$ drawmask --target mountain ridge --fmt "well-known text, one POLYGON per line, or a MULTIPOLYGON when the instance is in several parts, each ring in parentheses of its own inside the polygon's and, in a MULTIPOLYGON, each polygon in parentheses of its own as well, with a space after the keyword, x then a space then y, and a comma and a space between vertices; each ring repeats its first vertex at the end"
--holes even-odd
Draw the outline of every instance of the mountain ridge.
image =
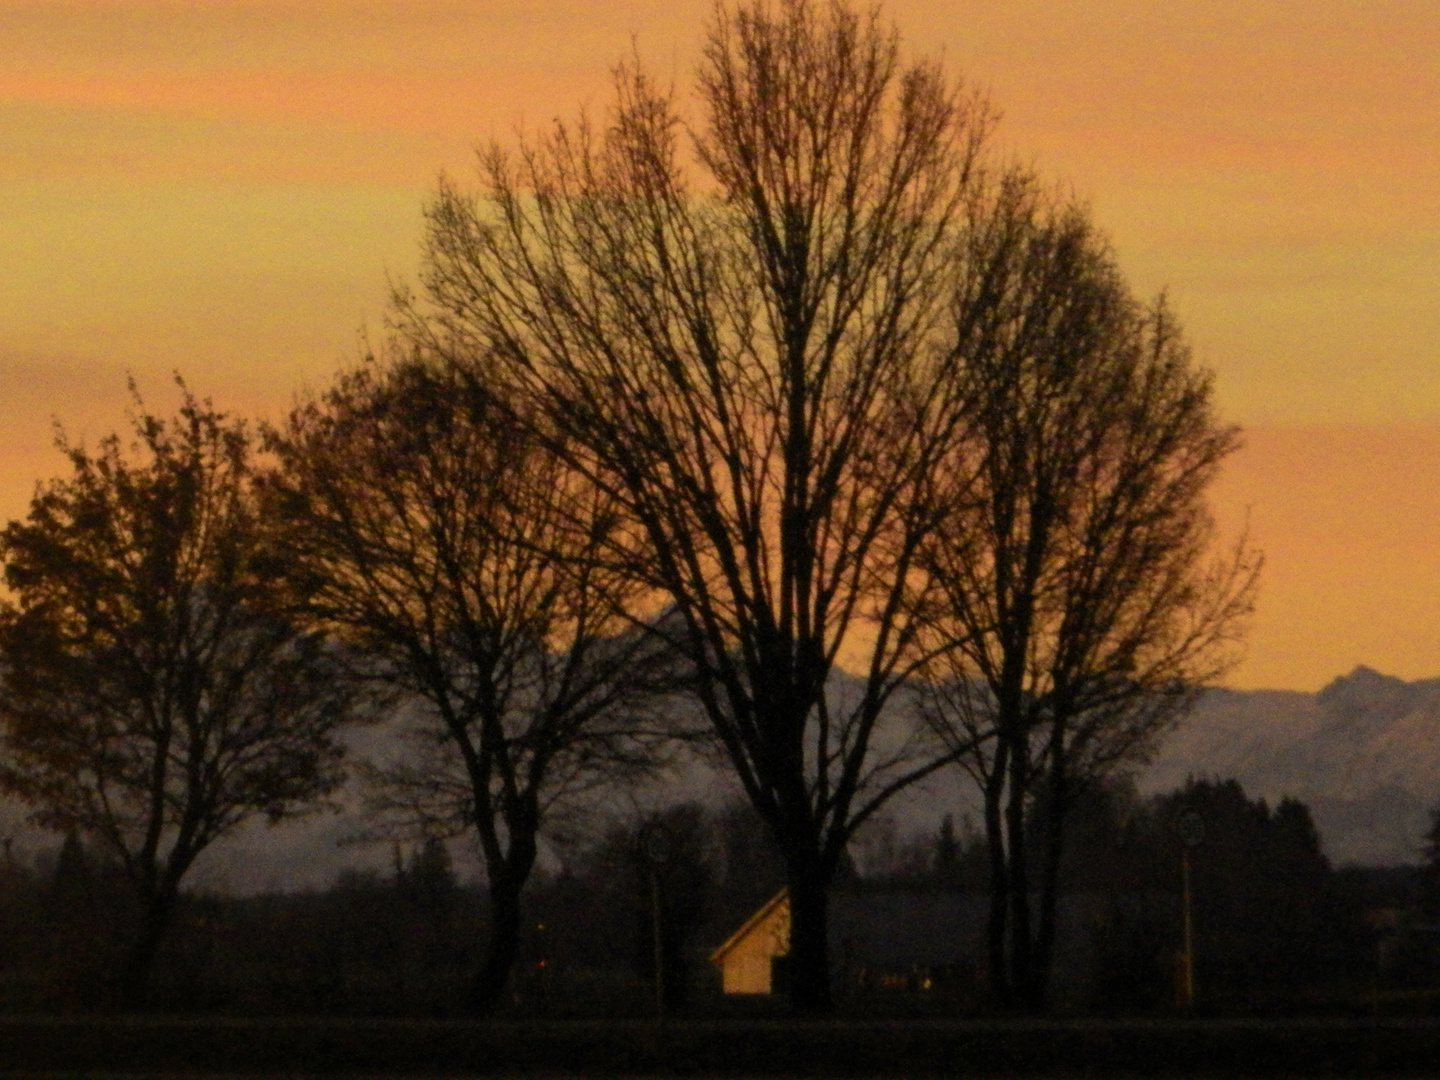
MULTIPOLYGON (((1419 862, 1432 808, 1440 799, 1440 677, 1406 681, 1361 665, 1317 691, 1205 689, 1190 715, 1171 732, 1148 764, 1135 770, 1136 787, 1143 796, 1181 788, 1189 776, 1238 780, 1249 795, 1275 802, 1288 795, 1303 800, 1310 808, 1328 856, 1336 864, 1390 865, 1419 862)), ((389 845, 351 843, 364 824, 352 806, 349 813, 311 816, 275 827, 257 821, 202 855, 192 885, 243 893, 322 887, 344 868, 383 870, 394 860, 389 845)), ((900 800, 895 813, 917 829, 934 827, 931 819, 965 803, 967 795, 958 779, 952 778, 900 800)), ((0 837, 14 837, 23 849, 40 850, 55 839, 26 826, 24 807, 0 798, 0 837)), ((386 736, 368 729, 355 735, 357 754, 362 757, 386 736)), ((464 844, 455 848, 467 872, 476 870, 464 844)), ((720 797, 719 791, 690 791, 699 798, 720 797)))
POLYGON ((1361 664, 1316 692, 1214 688, 1205 691, 1189 717, 1161 745, 1153 760, 1137 773, 1137 786, 1146 794, 1178 788, 1190 775, 1233 777, 1251 794, 1273 800, 1289 795, 1309 804, 1331 860, 1337 863, 1393 864, 1419 861, 1431 807, 1440 797, 1440 677, 1406 681, 1361 664))

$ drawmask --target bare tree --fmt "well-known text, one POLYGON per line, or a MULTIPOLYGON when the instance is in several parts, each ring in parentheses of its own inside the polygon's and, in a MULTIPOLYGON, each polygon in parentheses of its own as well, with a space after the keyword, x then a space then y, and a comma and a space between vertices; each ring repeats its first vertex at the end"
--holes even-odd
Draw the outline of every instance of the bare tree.
POLYGON ((1134 302, 1103 241, 1080 208, 1056 204, 1034 181, 1014 173, 1000 191, 985 232, 974 234, 955 311, 974 413, 969 443, 958 449, 953 469, 969 474, 969 491, 926 548, 925 561, 943 596, 931 613, 942 650, 928 687, 927 712, 981 787, 991 867, 990 984, 1002 1002, 1041 1008, 1051 959, 1065 815, 1080 784, 1144 756, 1190 704, 1198 688, 1222 674, 1238 657, 1236 645, 1252 607, 1260 559, 1243 541, 1213 560, 1205 492, 1239 437, 1213 415, 1210 375, 1195 365, 1163 300, 1147 308, 1134 302))
POLYGON ((39 824, 98 837, 118 857, 139 901, 140 921, 118 982, 127 1002, 145 997, 152 963, 187 871, 204 848, 255 814, 273 821, 311 807, 338 784, 341 752, 331 733, 353 713, 357 696, 334 677, 339 664, 325 642, 276 613, 273 584, 261 570, 266 531, 250 489, 251 439, 245 428, 186 393, 177 416, 167 421, 140 411, 130 447, 111 435, 93 452, 63 442, 72 475, 40 485, 25 521, 12 521, 0 537, 10 598, 0 608, 0 719, 7 757, 0 769, 0 785, 34 803, 39 824))
POLYGON ((302 611, 346 641, 361 658, 360 674, 421 702, 408 756, 376 765, 377 808, 436 836, 476 831, 488 879, 491 930, 487 954, 470 990, 470 1007, 485 1012, 498 1002, 517 954, 521 893, 535 862, 540 828, 568 798, 651 763, 658 726, 645 715, 667 661, 656 637, 634 626, 622 604, 627 591, 592 555, 612 543, 610 501, 532 439, 508 408, 469 372, 414 356, 370 362, 342 377, 323 398, 297 409, 271 442, 282 463, 270 484, 287 522, 283 553, 302 611))
POLYGON ((632 64, 617 70, 617 102, 603 132, 583 120, 511 155, 497 148, 482 156, 483 201, 443 184, 430 209, 425 294, 410 326, 458 355, 483 356, 514 383, 585 473, 613 496, 640 542, 611 553, 617 568, 674 607, 675 643, 696 669, 698 697, 739 778, 789 863, 793 1003, 803 1012, 830 1008, 826 949, 826 890, 853 830, 894 792, 940 765, 913 731, 876 732, 901 722, 888 706, 916 662, 911 592, 925 589, 917 556, 948 495, 938 471, 964 415, 948 373, 960 360, 946 326, 955 248, 980 182, 980 152, 992 118, 984 102, 950 82, 936 63, 902 63, 897 34, 840 3, 783 0, 717 7, 696 82, 703 121, 691 139, 696 167, 681 165, 684 129, 672 100, 632 64), (859 691, 844 698, 826 691, 841 660, 858 674, 859 691))

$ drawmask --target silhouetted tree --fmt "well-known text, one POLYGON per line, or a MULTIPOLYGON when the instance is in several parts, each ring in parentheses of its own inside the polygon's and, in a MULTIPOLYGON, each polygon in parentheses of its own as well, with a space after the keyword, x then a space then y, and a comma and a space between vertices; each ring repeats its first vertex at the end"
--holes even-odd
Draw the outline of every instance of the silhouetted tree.
POLYGON ((969 486, 923 549, 923 561, 944 594, 930 610, 940 655, 924 699, 926 711, 981 789, 991 861, 990 981, 997 999, 1038 1010, 1043 1004, 1055 932, 1056 893, 1067 811, 1083 782, 1143 755, 1188 706, 1195 691, 1239 658, 1235 646, 1252 605, 1260 558, 1242 543, 1213 562, 1206 492, 1238 436, 1214 416, 1210 375, 1194 364, 1163 301, 1146 308, 1134 301, 1101 237, 1079 207, 1054 204, 1034 181, 1015 174, 1001 187, 986 231, 974 233, 954 311, 974 423, 950 468, 969 477, 969 486), (1034 877, 1026 845, 1032 838, 1042 845, 1034 877))
POLYGON ((957 876, 962 852, 961 842, 956 837, 953 814, 947 813, 944 818, 934 840, 933 871, 938 882, 953 883, 957 876))
POLYGON ((437 837, 431 836, 426 838, 397 875, 397 883, 422 910, 428 913, 441 913, 452 901, 457 884, 448 847, 437 837))
POLYGON ((1431 821, 1430 826, 1424 838, 1421 895, 1422 909, 1426 915, 1432 918, 1440 917, 1440 804, 1431 809, 1431 821))
POLYGON ((717 870, 717 895, 714 900, 716 938, 713 944, 718 945, 786 884, 787 876, 785 861, 764 821, 748 801, 733 801, 716 811, 715 830, 719 855, 717 870))
POLYGON ((185 392, 178 414, 169 420, 138 411, 131 446, 111 435, 93 453, 62 440, 72 475, 40 485, 25 520, 11 522, 0 537, 10 598, 0 605, 0 725, 4 741, 0 785, 34 804, 36 822, 56 829, 95 837, 119 860, 140 905, 139 925, 120 977, 121 990, 131 1002, 144 997, 150 968, 187 871, 206 846, 258 813, 274 821, 311 807, 338 784, 341 751, 331 733, 351 716, 356 700, 321 636, 302 631, 276 611, 272 583, 261 567, 267 532, 251 490, 251 438, 245 427, 185 392))
POLYGON ((1197 1001, 1212 1008, 1242 1008, 1276 995, 1301 999, 1315 986, 1346 970, 1373 971, 1373 946, 1356 910, 1338 886, 1306 806, 1286 797, 1272 810, 1263 799, 1250 799, 1235 780, 1192 781, 1156 802, 1156 828, 1163 856, 1155 864, 1169 867, 1172 883, 1179 877, 1179 842, 1173 826, 1181 812, 1195 809, 1205 821, 1205 841, 1191 853, 1197 1001))
POLYGON ((891 815, 877 815, 857 837, 857 841, 853 846, 864 878, 869 881, 880 882, 892 887, 926 887, 931 883, 936 851, 935 837, 923 831, 903 831, 899 822, 891 815))
POLYGON ((409 695, 409 741, 404 753, 371 769, 374 809, 405 829, 436 836, 478 833, 490 894, 490 946, 468 994, 473 1009, 487 1011, 499 1000, 517 954, 522 890, 533 868, 541 826, 570 799, 650 762, 659 725, 645 713, 668 662, 655 636, 639 630, 625 609, 626 591, 595 554, 613 545, 611 500, 535 439, 475 374, 416 355, 370 362, 340 378, 323 398, 298 408, 270 441, 282 464, 271 480, 272 494, 288 524, 282 555, 300 610, 344 639, 361 660, 355 673, 409 695))
POLYGON ((672 605, 672 642, 694 668, 696 694, 737 776, 786 860, 790 888, 792 1001, 800 1012, 831 1008, 827 955, 827 892, 853 831, 895 792, 938 767, 937 756, 888 707, 916 664, 912 593, 925 587, 918 554, 949 494, 943 463, 965 412, 951 374, 963 360, 945 323, 959 241, 981 185, 980 151, 992 119, 986 104, 951 83, 936 63, 902 63, 897 34, 841 3, 784 0, 717 6, 697 74, 701 122, 687 130, 669 98, 633 63, 618 69, 616 103, 604 131, 581 121, 511 155, 497 148, 483 155, 484 204, 443 183, 428 213, 424 303, 413 303, 411 332, 458 357, 480 358, 516 387, 575 465, 612 497, 627 526, 607 556, 625 575, 672 605), (833 692, 840 657, 860 674, 853 693, 833 692), (682 162, 681 133, 693 129, 694 170, 682 162))
POLYGON ((697 803, 682 803, 647 816, 616 831, 609 840, 628 865, 627 893, 634 899, 636 965, 648 981, 660 980, 662 997, 667 1010, 683 1007, 688 1001, 697 935, 711 917, 717 873, 717 847, 713 818, 697 803), (657 972, 655 910, 654 900, 658 900, 660 968, 657 972))

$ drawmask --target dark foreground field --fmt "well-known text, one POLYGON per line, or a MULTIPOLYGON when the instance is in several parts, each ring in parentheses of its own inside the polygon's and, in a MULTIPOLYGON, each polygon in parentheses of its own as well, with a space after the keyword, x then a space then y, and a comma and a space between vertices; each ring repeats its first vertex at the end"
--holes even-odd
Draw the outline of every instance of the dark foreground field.
POLYGON ((871 1077, 960 1076, 1427 1076, 1440 1074, 1440 1020, 1199 1020, 1032 1022, 1025 1021, 765 1022, 485 1022, 305 1019, 16 1018, 0 1018, 0 1076, 383 1076, 798 1076, 871 1077))

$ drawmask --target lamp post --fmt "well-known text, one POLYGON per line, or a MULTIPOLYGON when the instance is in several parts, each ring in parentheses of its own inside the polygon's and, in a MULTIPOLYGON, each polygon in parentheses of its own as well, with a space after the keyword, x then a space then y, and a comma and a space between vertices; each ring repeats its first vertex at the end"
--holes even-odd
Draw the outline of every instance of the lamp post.
POLYGON ((1182 1011, 1190 1012, 1194 1001, 1194 962, 1191 887, 1191 852, 1203 842, 1205 833, 1204 819, 1197 810, 1190 808, 1181 813, 1177 821, 1177 830, 1181 838, 1183 945, 1182 962, 1183 966, 1178 988, 1179 1005, 1182 1011))
POLYGON ((641 829, 637 839, 637 851, 648 870, 651 888, 653 957, 655 978, 655 1005, 657 1019, 663 1020, 665 1015, 664 956, 661 918, 662 911, 660 877, 661 871, 671 858, 673 844, 669 829, 659 819, 651 819, 641 829))

